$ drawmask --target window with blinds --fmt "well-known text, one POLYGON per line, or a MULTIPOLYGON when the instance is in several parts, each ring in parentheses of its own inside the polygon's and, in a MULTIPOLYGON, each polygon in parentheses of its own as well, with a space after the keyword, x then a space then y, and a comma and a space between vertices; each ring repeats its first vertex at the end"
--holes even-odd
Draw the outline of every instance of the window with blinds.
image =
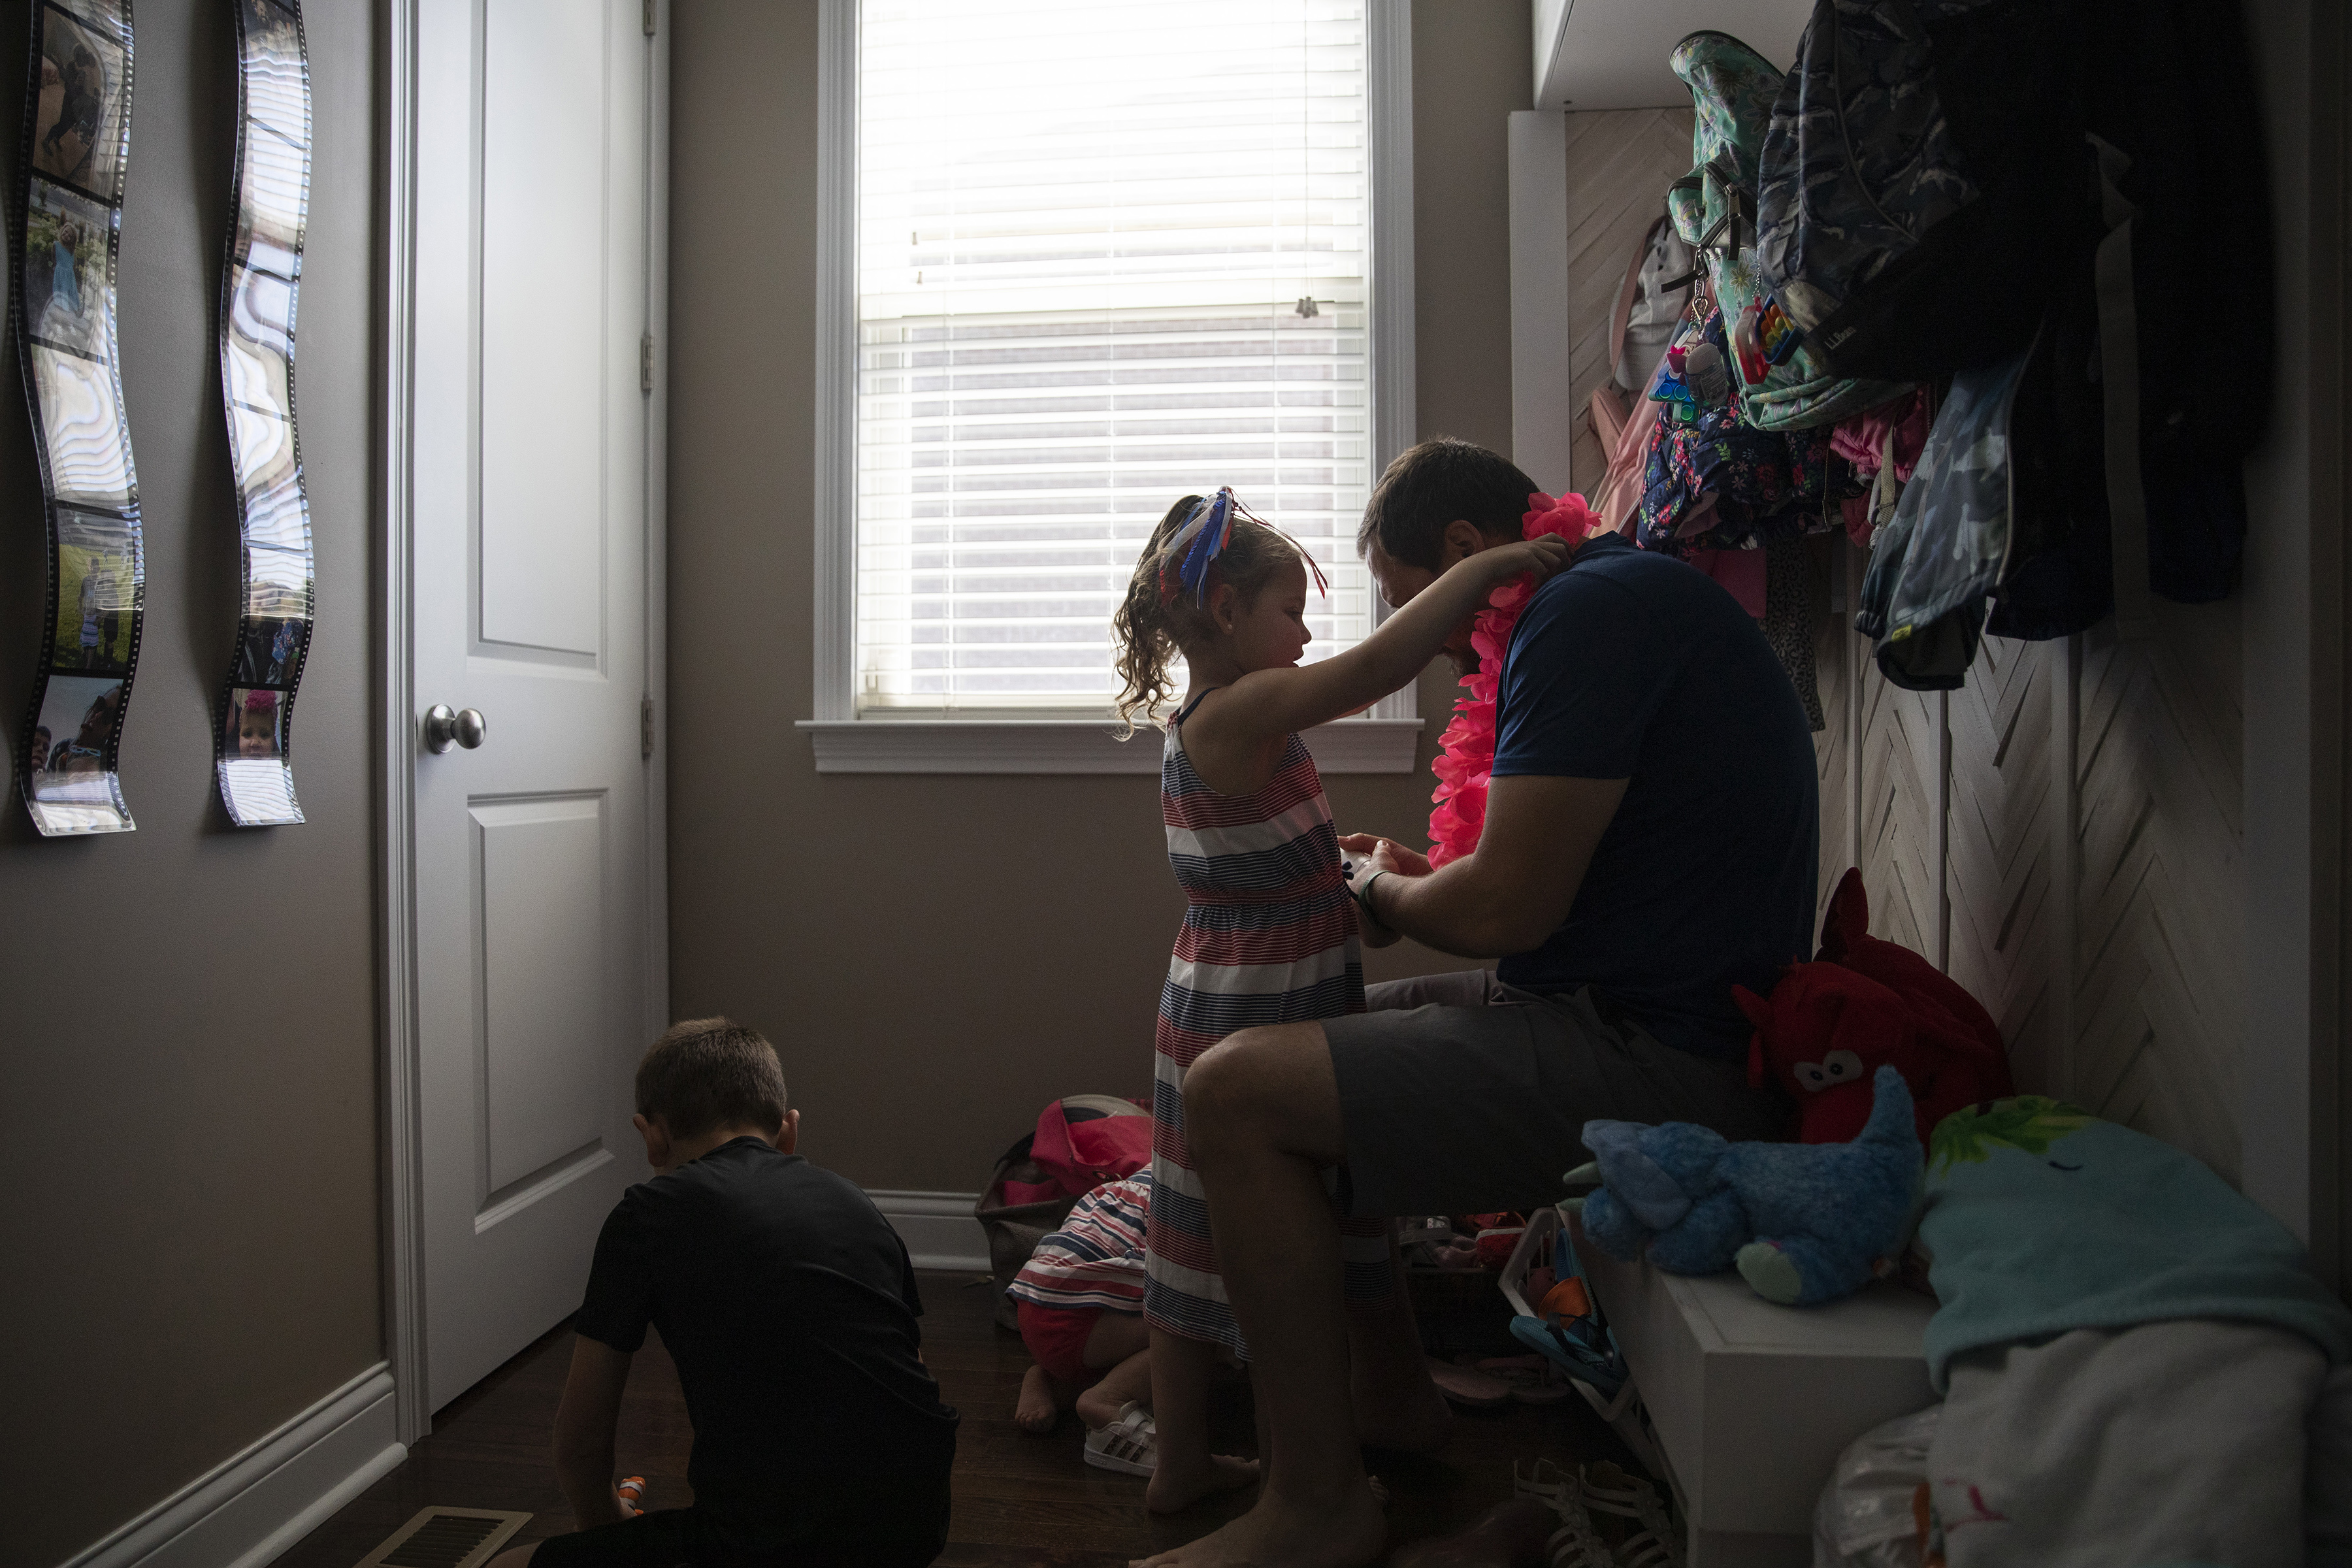
POLYGON ((1223 485, 1313 552, 1332 580, 1328 601, 1310 600, 1311 659, 1345 648, 1370 628, 1370 592, 1352 539, 1371 481, 1370 126, 1364 0, 865 0, 859 8, 856 474, 855 680, 862 717, 1105 712, 1115 691, 1109 623, 1149 533, 1174 500, 1223 485))

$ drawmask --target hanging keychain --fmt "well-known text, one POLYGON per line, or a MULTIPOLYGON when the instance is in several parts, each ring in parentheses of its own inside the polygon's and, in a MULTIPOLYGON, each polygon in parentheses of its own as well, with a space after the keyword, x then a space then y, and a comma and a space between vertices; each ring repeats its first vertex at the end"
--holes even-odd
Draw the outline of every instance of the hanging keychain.
POLYGON ((1779 304, 1776 298, 1768 295, 1763 297, 1757 325, 1757 336, 1766 363, 1775 365, 1785 363, 1795 354, 1801 342, 1803 334, 1779 304))

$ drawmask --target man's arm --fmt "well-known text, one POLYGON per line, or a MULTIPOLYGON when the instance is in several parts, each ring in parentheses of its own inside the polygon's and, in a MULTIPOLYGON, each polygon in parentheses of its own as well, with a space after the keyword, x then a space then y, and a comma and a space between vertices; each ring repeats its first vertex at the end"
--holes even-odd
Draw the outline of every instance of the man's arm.
POLYGON ((1597 845, 1623 796, 1628 780, 1508 774, 1492 779, 1479 845, 1473 854, 1426 874, 1416 874, 1412 862, 1387 852, 1376 852, 1357 880, 1384 870, 1365 896, 1378 923, 1440 951, 1465 956, 1489 957, 1526 952, 1540 945, 1568 916, 1597 845))
POLYGON ((560 1487, 571 1504, 576 1528, 583 1530, 629 1518, 615 1494, 614 1437, 621 1402, 632 1356, 583 1334, 575 1338, 574 1352, 556 1420, 553 1454, 560 1487))

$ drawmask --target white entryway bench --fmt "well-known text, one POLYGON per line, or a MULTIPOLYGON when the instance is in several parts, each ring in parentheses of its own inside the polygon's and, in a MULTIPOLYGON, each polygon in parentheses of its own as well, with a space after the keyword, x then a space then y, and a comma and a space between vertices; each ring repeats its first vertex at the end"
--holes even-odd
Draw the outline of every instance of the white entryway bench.
POLYGON ((1758 1298, 1736 1271, 1699 1278, 1664 1273, 1645 1262, 1618 1264, 1583 1239, 1577 1226, 1578 1255, 1632 1371, 1653 1435, 1689 1525, 1689 1568, 1802 1568, 1811 1563, 1813 1507, 1843 1448, 1873 1426, 1935 1403, 1921 1349, 1933 1300, 1889 1281, 1826 1306, 1788 1308, 1758 1298))

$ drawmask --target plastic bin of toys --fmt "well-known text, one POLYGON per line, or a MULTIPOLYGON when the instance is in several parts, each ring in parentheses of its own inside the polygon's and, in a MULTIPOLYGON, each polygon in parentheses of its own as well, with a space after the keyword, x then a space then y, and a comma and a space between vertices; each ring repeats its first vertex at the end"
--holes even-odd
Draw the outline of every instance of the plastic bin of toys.
POLYGON ((1581 1268, 1562 1210, 1549 1207, 1531 1211, 1526 1229, 1497 1279, 1500 1292, 1514 1312, 1514 1334, 1525 1347, 1538 1351, 1618 1435, 1643 1465, 1671 1484, 1672 1473, 1655 1439, 1632 1375, 1581 1268))

